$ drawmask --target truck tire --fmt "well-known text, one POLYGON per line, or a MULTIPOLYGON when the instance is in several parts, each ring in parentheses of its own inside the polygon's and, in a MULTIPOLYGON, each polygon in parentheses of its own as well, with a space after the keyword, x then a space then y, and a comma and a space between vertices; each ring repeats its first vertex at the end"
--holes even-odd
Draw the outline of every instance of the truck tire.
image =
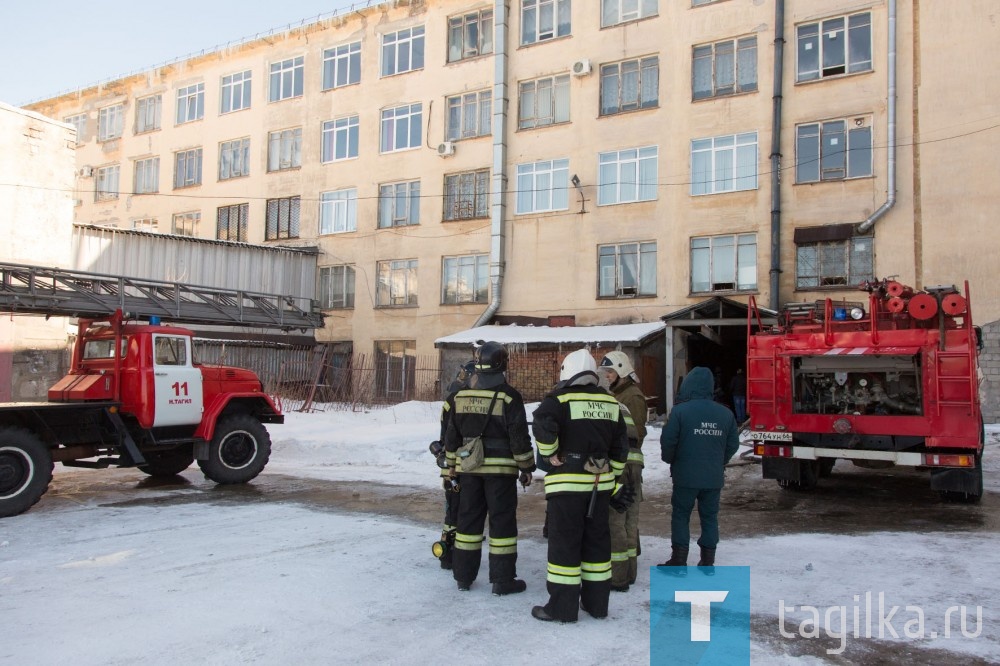
POLYGON ((262 471, 269 459, 271 447, 269 434, 262 424, 250 414, 237 414, 225 417, 217 424, 214 436, 209 445, 209 456, 207 460, 199 460, 198 464, 206 478, 220 484, 230 484, 245 483, 253 479, 262 471))
POLYGON ((177 475, 187 469, 195 461, 191 445, 165 451, 142 451, 147 463, 137 466, 139 470, 155 478, 166 478, 177 475))
POLYGON ((6 427, 0 429, 0 517, 14 516, 24 512, 36 503, 46 491, 52 477, 53 462, 49 450, 36 435, 22 428, 6 427))

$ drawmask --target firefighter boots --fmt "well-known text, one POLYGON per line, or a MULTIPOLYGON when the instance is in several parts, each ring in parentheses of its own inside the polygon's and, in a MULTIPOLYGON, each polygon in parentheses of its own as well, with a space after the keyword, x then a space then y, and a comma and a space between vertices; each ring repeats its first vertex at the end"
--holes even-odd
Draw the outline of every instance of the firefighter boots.
POLYGON ((526 589, 526 584, 524 581, 517 579, 512 579, 510 580, 500 581, 493 583, 492 590, 493 595, 498 596, 502 596, 524 592, 526 589))
POLYGON ((657 566, 687 566, 687 562, 689 551, 689 547, 683 546, 672 545, 672 555, 668 561, 657 566))
POLYGON ((714 566, 715 560, 716 548, 700 547, 700 558, 696 566, 702 566, 707 567, 714 566))

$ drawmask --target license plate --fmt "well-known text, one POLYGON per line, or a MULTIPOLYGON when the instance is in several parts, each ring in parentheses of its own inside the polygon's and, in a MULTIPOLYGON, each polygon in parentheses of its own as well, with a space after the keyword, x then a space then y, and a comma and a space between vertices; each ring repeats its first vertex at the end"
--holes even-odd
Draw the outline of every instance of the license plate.
POLYGON ((794 440, 791 432, 774 432, 770 431, 758 432, 751 432, 751 438, 759 440, 768 441, 790 442, 794 440))

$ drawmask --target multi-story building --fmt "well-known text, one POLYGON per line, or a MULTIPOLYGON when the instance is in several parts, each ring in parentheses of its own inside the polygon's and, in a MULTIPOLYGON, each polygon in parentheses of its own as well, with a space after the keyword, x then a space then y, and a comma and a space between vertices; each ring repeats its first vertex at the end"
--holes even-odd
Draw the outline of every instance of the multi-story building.
MULTIPOLYGON (((996 77, 989 77, 998 29, 992 0, 937 3, 884 0, 395 0, 30 105, 33 109, 77 126, 77 220, 254 243, 319 246, 319 293, 329 316, 319 340, 349 342, 359 352, 400 355, 433 354, 435 339, 493 318, 573 316, 578 325, 651 321, 719 296, 744 304, 751 294, 764 305, 834 296, 857 299, 853 285, 872 277, 893 276, 915 286, 971 281, 978 322, 1000 319, 991 206, 999 164, 996 77)), ((739 345, 738 325, 705 338, 739 345)), ((679 327, 668 329, 680 344, 692 336, 679 327)))

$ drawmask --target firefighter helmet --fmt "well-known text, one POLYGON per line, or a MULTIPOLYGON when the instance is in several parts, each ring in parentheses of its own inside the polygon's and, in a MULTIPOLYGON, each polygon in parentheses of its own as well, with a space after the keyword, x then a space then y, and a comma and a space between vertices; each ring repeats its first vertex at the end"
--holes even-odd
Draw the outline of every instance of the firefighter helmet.
POLYGON ((602 369, 608 369, 612 370, 621 377, 628 377, 634 373, 634 368, 628 356, 623 351, 610 351, 603 358, 600 365, 602 369))
POLYGON ((476 366, 476 370, 483 373, 500 373, 506 371, 508 362, 508 354, 505 348, 498 342, 490 341, 483 344, 477 351, 478 353, 476 366))
POLYGON ((583 373, 588 372, 593 373, 596 378, 597 365, 595 360, 588 350, 584 349, 580 349, 567 355, 563 360, 560 371, 560 381, 564 381, 569 380, 583 373))

